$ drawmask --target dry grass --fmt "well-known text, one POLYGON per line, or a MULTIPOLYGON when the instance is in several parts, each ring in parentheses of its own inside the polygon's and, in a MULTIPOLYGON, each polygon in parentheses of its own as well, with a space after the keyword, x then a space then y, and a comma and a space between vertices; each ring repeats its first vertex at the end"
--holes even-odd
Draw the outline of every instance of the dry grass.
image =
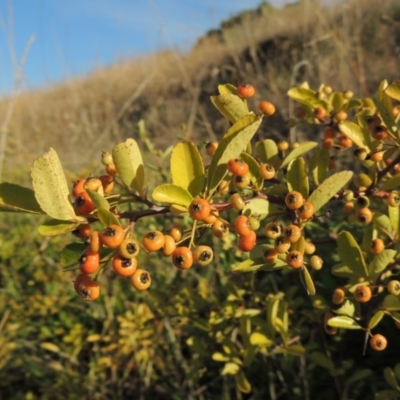
MULTIPOLYGON (((351 89, 358 95, 372 95, 377 82, 384 78, 395 80, 398 73, 397 63, 400 43, 400 7, 395 0, 388 0, 383 7, 373 0, 355 0, 327 8, 322 6, 319 1, 305 0, 278 11, 264 6, 257 15, 245 14, 237 26, 221 29, 220 34, 203 38, 191 52, 185 55, 166 51, 96 71, 84 78, 71 80, 59 86, 21 95, 16 102, 8 127, 8 137, 3 180, 12 175, 12 169, 29 166, 35 157, 52 147, 57 150, 65 167, 75 172, 97 160, 99 152, 128 137, 138 137, 137 124, 140 119, 145 119, 150 134, 160 147, 165 147, 180 136, 202 141, 220 136, 228 125, 210 105, 209 95, 215 93, 217 84, 228 81, 235 84, 244 81, 253 83, 257 88, 253 106, 261 99, 270 99, 278 106, 279 114, 273 117, 261 133, 276 137, 287 137, 288 100, 285 94, 289 87, 306 79, 315 85, 323 81, 340 90, 351 89)), ((5 117, 10 99, 0 101, 0 122, 5 117)))

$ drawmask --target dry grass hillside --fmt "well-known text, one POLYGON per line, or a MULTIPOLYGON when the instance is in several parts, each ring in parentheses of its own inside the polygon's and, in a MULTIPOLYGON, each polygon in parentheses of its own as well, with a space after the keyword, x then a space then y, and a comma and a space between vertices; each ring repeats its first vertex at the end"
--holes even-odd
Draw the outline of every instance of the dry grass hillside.
POLYGON ((285 93, 290 86, 307 80, 314 85, 324 82, 339 90, 351 89, 358 95, 373 95, 377 83, 384 78, 394 80, 399 78, 400 32, 400 3, 396 0, 388 0, 380 4, 374 0, 343 1, 340 5, 325 6, 319 0, 305 0, 278 10, 263 3, 257 10, 249 11, 230 19, 198 41, 197 45, 187 55, 165 51, 96 71, 86 77, 69 81, 54 87, 21 95, 15 102, 10 120, 5 118, 13 99, 0 100, 0 120, 3 126, 0 154, 5 153, 2 180, 10 179, 15 170, 28 167, 35 157, 53 146, 59 153, 63 163, 69 170, 76 171, 98 160, 99 151, 111 149, 114 143, 128 137, 138 137, 137 123, 141 119, 145 120, 149 134, 161 148, 182 137, 192 138, 198 142, 221 136, 228 125, 211 106, 209 96, 215 93, 217 84, 225 82, 250 82, 257 87, 254 105, 261 99, 272 100, 277 106, 279 112, 264 125, 262 134, 283 138, 288 135, 287 121, 289 113, 289 103, 285 93))

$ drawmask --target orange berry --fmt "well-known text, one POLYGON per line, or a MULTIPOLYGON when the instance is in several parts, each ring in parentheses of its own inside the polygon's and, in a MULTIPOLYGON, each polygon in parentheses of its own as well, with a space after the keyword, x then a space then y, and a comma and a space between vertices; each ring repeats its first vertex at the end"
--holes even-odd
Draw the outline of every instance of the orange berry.
POLYGON ((285 240, 291 243, 295 243, 296 242, 300 239, 301 235, 301 229, 297 226, 292 224, 285 227, 283 234, 285 238, 285 240))
POLYGON ((95 301, 100 295, 100 288, 99 284, 95 281, 88 277, 87 279, 83 279, 80 283, 78 287, 78 294, 86 301, 95 301))
POLYGON ((171 256, 174 251, 176 248, 176 243, 173 237, 169 235, 164 235, 164 244, 161 250, 159 251, 161 252, 163 256, 171 256))
POLYGON ((195 220, 200 221, 202 221, 210 215, 211 209, 209 202, 207 200, 200 198, 198 198, 193 200, 189 207, 189 213, 191 217, 195 220))
POLYGON ((212 249, 208 246, 204 245, 200 245, 195 248, 193 252, 193 259, 194 263, 204 266, 209 265, 213 260, 213 256, 214 254, 212 249))
POLYGON ((142 240, 143 247, 148 251, 150 252, 154 252, 159 250, 164 246, 165 240, 164 234, 161 231, 157 230, 153 230, 155 231, 150 231, 145 234, 142 240))
POLYGON ((218 146, 218 142, 208 142, 206 145, 206 153, 211 156, 215 154, 215 152, 218 146))
POLYGON ((314 117, 320 120, 324 119, 326 115, 326 110, 322 107, 316 107, 314 110, 313 115, 314 113, 314 117))
POLYGON ((114 177, 109 175, 103 175, 99 177, 99 178, 102 184, 104 194, 108 194, 111 193, 114 187, 114 177))
POLYGON ((363 303, 367 302, 371 299, 372 295, 372 291, 370 287, 366 285, 359 285, 354 292, 354 297, 358 302, 363 303))
POLYGON ((249 221, 247 216, 243 215, 241 215, 237 217, 235 221, 235 232, 240 236, 245 236, 249 234, 251 230, 250 227, 249 221))
POLYGON ((249 167, 247 163, 242 160, 238 158, 234 159, 233 158, 228 161, 227 166, 228 170, 235 176, 244 176, 248 173, 249 169, 249 167))
POLYGON ((75 212, 79 215, 83 215, 88 214, 94 210, 96 209, 95 205, 86 191, 83 191, 76 196, 74 200, 74 208, 75 212))
POLYGON ((271 102, 267 101, 261 101, 259 104, 259 110, 264 114, 268 116, 270 116, 274 114, 276 110, 274 105, 271 102))
POLYGON ((122 242, 124 239, 125 234, 123 229, 120 225, 112 224, 103 230, 100 234, 100 239, 102 243, 106 246, 110 248, 115 248, 119 246, 122 242))
POLYGON ((255 246, 257 237, 255 232, 250 230, 248 234, 243 236, 240 236, 239 243, 238 245, 240 250, 247 252, 251 251, 255 246))
POLYGON ((118 275, 126 277, 130 276, 136 271, 137 267, 137 259, 135 258, 123 258, 120 254, 116 254, 113 258, 112 261, 112 265, 113 269, 118 275))
POLYGON ((380 334, 376 334, 372 336, 370 340, 370 345, 373 350, 379 351, 383 351, 387 346, 387 341, 386 337, 380 334))
POLYGON ((193 264, 193 256, 192 251, 187 247, 184 246, 176 248, 172 254, 172 261, 173 263, 177 268, 185 270, 191 268, 193 264))
POLYGON ((296 211, 298 217, 303 220, 307 220, 313 217, 315 210, 315 209, 312 203, 308 202, 304 202, 302 206, 299 207, 296 211))
POLYGON ((382 239, 378 238, 377 238, 373 240, 372 241, 370 245, 371 252, 374 254, 378 254, 382 252, 385 248, 385 245, 382 239))
POLYGON ((179 225, 174 225, 170 230, 169 234, 175 241, 176 242, 180 241, 182 237, 183 231, 182 227, 179 225))
POLYGON ((291 191, 289 192, 288 192, 285 198, 285 203, 288 208, 292 210, 295 210, 299 208, 303 205, 304 201, 304 199, 301 193, 296 191, 291 191))
POLYGON ((245 99, 247 99, 255 95, 255 87, 250 84, 242 84, 237 87, 237 95, 242 98, 245 99))
POLYGON ((130 276, 130 280, 133 287, 137 290, 141 291, 146 290, 150 287, 151 283, 151 277, 148 271, 147 271, 143 269, 136 269, 136 271, 130 276))
POLYGON ((260 165, 259 170, 260 176, 265 180, 269 180, 274 178, 276 173, 275 169, 272 165, 267 163, 264 163, 260 165))
POLYGON ((292 251, 287 254, 286 259, 287 263, 291 268, 296 269, 297 269, 302 267, 304 263, 304 259, 303 254, 298 251, 292 251))

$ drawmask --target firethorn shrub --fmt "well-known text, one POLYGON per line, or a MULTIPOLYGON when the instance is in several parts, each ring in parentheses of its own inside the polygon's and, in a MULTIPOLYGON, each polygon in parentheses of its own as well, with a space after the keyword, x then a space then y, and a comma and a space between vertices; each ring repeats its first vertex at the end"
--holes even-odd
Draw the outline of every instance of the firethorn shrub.
MULTIPOLYGON (((346 350, 377 359, 395 348, 392 331, 400 324, 400 284, 395 278, 400 269, 400 205, 398 172, 400 161, 399 117, 391 103, 400 100, 399 84, 384 81, 379 87, 376 99, 356 99, 349 91, 339 92, 325 86, 316 91, 305 84, 288 90, 289 97, 299 104, 291 124, 311 124, 319 133, 310 141, 292 143, 275 141, 271 137, 255 139, 259 128, 275 111, 275 105, 262 103, 259 112, 250 110, 246 100, 256 93, 252 85, 221 85, 211 101, 230 124, 219 140, 205 146, 189 141, 176 142, 171 151, 169 170, 165 173, 166 181, 153 183, 143 158, 149 156, 135 139, 129 138, 101 155, 102 175, 78 179, 73 185, 68 185, 57 152, 53 148, 35 160, 31 169, 32 189, 5 182, 0 183, 0 211, 13 211, 47 216, 39 227, 39 234, 50 237, 73 233, 61 253, 60 263, 64 272, 75 271, 70 290, 86 301, 105 305, 107 316, 112 306, 109 283, 119 278, 142 301, 141 314, 128 310, 119 334, 130 337, 115 360, 112 346, 101 363, 112 366, 132 357, 132 366, 147 383, 168 366, 164 359, 167 347, 179 363, 176 374, 190 374, 190 384, 201 388, 215 377, 215 367, 222 373, 216 385, 225 385, 224 394, 234 389, 247 394, 255 389, 254 398, 267 398, 272 394, 258 382, 275 374, 295 370, 290 379, 296 384, 296 395, 287 384, 288 397, 306 398, 306 389, 299 379, 309 365, 325 368, 325 376, 342 382, 348 397, 354 383, 373 375, 372 369, 363 369, 353 363, 332 359, 330 355, 345 357, 346 350), (156 343, 165 330, 167 340, 160 348, 156 343), (208 371, 201 363, 208 359, 216 365, 208 371), (348 158, 352 159, 351 169, 345 166, 348 158)), ((383 374, 392 389, 391 398, 399 397, 399 366, 393 366, 383 374)), ((89 343, 109 340, 112 335, 107 327, 99 337, 91 337, 89 343)))

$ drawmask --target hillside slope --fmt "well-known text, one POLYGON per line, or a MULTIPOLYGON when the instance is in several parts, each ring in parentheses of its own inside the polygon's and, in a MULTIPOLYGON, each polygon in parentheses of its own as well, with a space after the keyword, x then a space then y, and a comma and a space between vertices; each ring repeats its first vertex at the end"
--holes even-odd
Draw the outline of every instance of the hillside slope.
MULTIPOLYGON (((400 3, 395 0, 387 0, 382 7, 372 0, 345 1, 342 5, 324 7, 318 0, 305 0, 278 10, 263 3, 258 9, 235 16, 199 40, 190 53, 182 55, 171 51, 164 51, 94 72, 86 77, 69 81, 55 87, 22 95, 15 101, 13 113, 3 132, 5 156, 3 180, 11 176, 11 167, 28 167, 34 158, 52 146, 57 150, 65 166, 75 172, 97 160, 101 150, 109 150, 117 142, 129 137, 138 137, 137 123, 141 119, 145 120, 149 134, 160 147, 165 147, 178 138, 185 137, 201 142, 220 137, 228 126, 211 105, 208 97, 216 92, 217 84, 225 82, 250 82, 258 88, 252 103, 253 107, 262 99, 269 99, 277 105, 277 115, 271 118, 260 134, 279 138, 287 136, 288 100, 285 94, 288 88, 305 80, 314 85, 324 82, 339 90, 351 89, 358 95, 373 95, 377 82, 383 79, 394 80, 398 78, 398 59, 400 52, 400 3)), ((0 120, 4 121, 11 99, 3 99, 0 103, 0 120)))

